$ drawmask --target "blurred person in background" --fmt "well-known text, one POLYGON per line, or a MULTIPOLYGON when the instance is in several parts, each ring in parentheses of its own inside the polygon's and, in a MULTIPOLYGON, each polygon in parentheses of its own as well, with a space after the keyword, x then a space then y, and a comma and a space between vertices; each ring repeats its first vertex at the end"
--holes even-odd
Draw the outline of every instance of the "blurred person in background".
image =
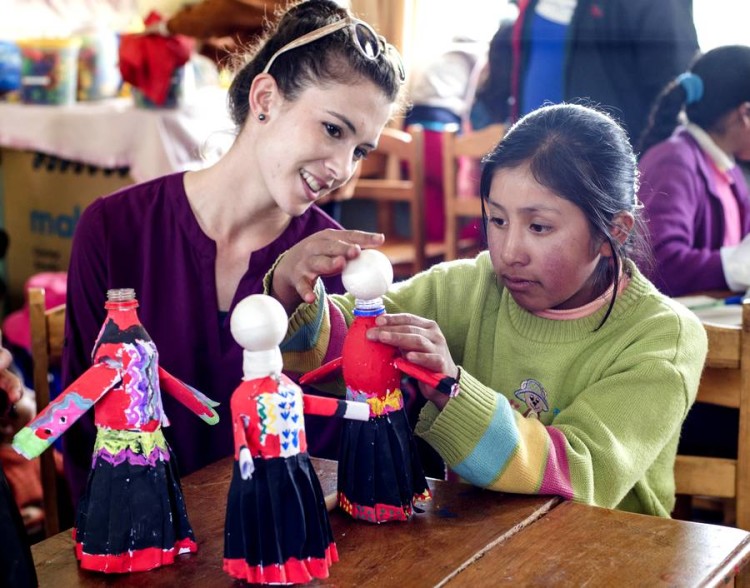
POLYGON ((511 94, 511 74, 513 61, 512 38, 515 20, 505 19, 501 23, 499 28, 491 40, 486 63, 480 76, 469 115, 471 127, 476 130, 498 123, 504 123, 509 122, 513 100, 511 94))
MULTIPOLYGON (((34 587, 38 585, 35 570, 23 521, 18 509, 13 493, 0 464, 0 586, 18 588, 34 587)), ((24 387, 20 379, 11 371, 12 357, 6 348, 0 347, 0 429, 4 430, 15 405, 23 400, 24 387)))
MULTIPOLYGON (((746 290, 750 285, 750 194, 743 174, 736 162, 736 158, 750 159, 750 46, 733 45, 716 48, 699 57, 686 72, 678 76, 667 85, 655 103, 650 122, 641 140, 642 155, 639 163, 641 174, 640 198, 643 203, 655 261, 650 273, 653 281, 665 293, 673 296, 719 289, 746 290)), ((733 459, 737 457, 738 411, 732 408, 698 403, 688 412, 680 439, 679 452, 684 454, 717 456, 733 459)))
POLYGON ((699 49, 690 0, 519 0, 519 13, 513 34, 513 68, 511 81, 514 119, 535 109, 545 103, 585 101, 602 106, 624 125, 633 143, 637 141, 647 120, 651 104, 667 82, 686 69, 699 49))
POLYGON ((736 158, 750 159, 750 46, 733 45, 715 48, 697 59, 690 69, 669 82, 655 103, 650 122, 640 142, 641 199, 645 206, 655 263, 650 277, 664 293, 674 296, 709 290, 726 290, 743 291, 750 287, 750 240, 742 240, 750 231, 750 194, 743 174, 736 162, 736 158))

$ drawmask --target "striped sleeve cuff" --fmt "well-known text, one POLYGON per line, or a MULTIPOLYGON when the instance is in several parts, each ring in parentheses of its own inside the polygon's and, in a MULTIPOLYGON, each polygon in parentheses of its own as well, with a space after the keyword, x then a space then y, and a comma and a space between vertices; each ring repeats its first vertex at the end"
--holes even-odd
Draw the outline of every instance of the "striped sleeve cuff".
POLYGON ((424 439, 438 451, 448 465, 452 467, 464 461, 483 437, 497 408, 498 394, 480 384, 472 375, 462 368, 460 382, 460 393, 449 401, 441 412, 431 403, 427 403, 420 414, 415 433, 424 439))

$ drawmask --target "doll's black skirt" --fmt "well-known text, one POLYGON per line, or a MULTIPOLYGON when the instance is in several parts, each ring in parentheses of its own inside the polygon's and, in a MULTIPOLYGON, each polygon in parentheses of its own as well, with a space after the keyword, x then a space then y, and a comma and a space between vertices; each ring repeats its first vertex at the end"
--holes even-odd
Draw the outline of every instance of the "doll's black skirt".
MULTIPOLYGON (((157 459, 154 452, 147 456, 125 452, 115 457, 95 456, 84 493, 79 503, 73 532, 76 543, 76 553, 82 568, 107 573, 123 573, 147 570, 173 563, 176 555, 197 551, 194 534, 189 522, 176 465, 171 453, 159 431, 161 452, 157 459)), ((98 435, 123 435, 123 432, 108 432, 100 429, 98 435)))
POLYGON ((331 564, 337 561, 338 557, 319 480, 310 462, 307 452, 284 458, 255 458, 252 478, 246 481, 241 478, 239 464, 235 462, 228 495, 225 528, 224 569, 230 575, 250 583, 292 584, 308 582, 315 578, 326 578, 331 564))
POLYGON ((399 520, 407 520, 413 512, 413 502, 429 499, 430 493, 421 464, 413 435, 404 410, 400 409, 380 416, 373 416, 367 421, 345 421, 343 430, 341 452, 338 465, 339 506, 354 518, 377 523, 399 520))

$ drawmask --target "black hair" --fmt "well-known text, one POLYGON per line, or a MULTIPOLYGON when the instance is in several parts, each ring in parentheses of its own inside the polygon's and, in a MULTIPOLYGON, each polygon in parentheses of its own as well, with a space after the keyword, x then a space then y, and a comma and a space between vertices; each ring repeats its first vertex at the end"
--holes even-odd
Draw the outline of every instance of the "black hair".
POLYGON ((527 165, 535 180, 560 197, 570 201, 582 210, 588 221, 593 238, 606 239, 612 250, 612 258, 602 258, 595 271, 595 287, 604 290, 614 283, 614 292, 607 311, 598 328, 605 323, 615 303, 623 260, 646 256, 637 197, 638 187, 638 171, 636 159, 626 132, 610 115, 594 108, 577 104, 556 104, 542 107, 526 115, 511 127, 503 138, 483 160, 480 184, 485 232, 488 220, 485 205, 489 197, 492 181, 497 171, 527 165), (637 222, 622 244, 611 235, 615 215, 624 211, 631 213, 637 222))
MULTIPOLYGON (((387 56, 372 60, 368 59, 353 47, 348 27, 282 54, 273 62, 270 72, 285 99, 294 101, 305 88, 314 84, 337 83, 350 83, 358 79, 368 79, 378 86, 392 103, 399 102, 401 84, 398 69, 387 56)), ((350 12, 330 0, 306 0, 294 5, 283 13, 275 25, 267 31, 254 50, 249 51, 243 58, 244 63, 235 75, 228 92, 229 109, 233 122, 241 128, 247 119, 249 110, 248 95, 253 79, 261 73, 272 56, 285 45, 307 33, 350 16, 350 12)))
POLYGON ((726 115, 744 102, 750 101, 750 47, 739 45, 729 45, 716 48, 698 57, 690 67, 689 71, 699 77, 703 86, 702 96, 696 101, 686 105, 687 94, 683 85, 675 79, 664 88, 655 101, 649 117, 649 122, 640 139, 639 151, 642 155, 652 146, 668 138, 679 123, 679 116, 684 111, 689 121, 699 126, 706 131, 722 131, 726 115))

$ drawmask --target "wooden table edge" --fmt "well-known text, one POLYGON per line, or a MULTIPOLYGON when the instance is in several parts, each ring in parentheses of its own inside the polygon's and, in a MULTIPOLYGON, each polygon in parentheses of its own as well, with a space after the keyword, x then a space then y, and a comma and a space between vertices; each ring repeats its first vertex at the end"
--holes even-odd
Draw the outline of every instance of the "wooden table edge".
POLYGON ((533 515, 527 518, 500 535, 477 552, 471 557, 460 564, 447 576, 433 587, 440 588, 455 578, 462 572, 496 546, 506 541, 529 526, 535 523, 548 514, 555 508, 564 502, 562 498, 558 496, 550 496, 548 500, 535 511, 533 515))
POLYGON ((704 586, 711 587, 728 586, 733 578, 737 579, 736 586, 750 586, 750 535, 745 537, 741 543, 734 549, 708 578, 704 586))

